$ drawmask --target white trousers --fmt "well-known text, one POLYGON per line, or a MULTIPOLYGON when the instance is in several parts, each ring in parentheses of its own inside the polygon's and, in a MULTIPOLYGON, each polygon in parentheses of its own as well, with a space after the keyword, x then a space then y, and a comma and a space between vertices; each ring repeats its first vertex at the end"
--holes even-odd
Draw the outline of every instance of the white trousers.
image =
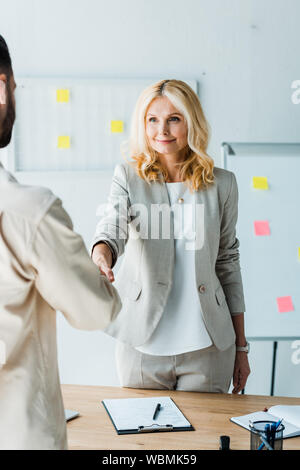
POLYGON ((117 342, 116 351, 116 356, 117 370, 121 386, 133 388, 179 390, 184 391, 228 393, 228 392, 233 373, 236 349, 234 344, 224 351, 220 351, 213 345, 207 348, 191 352, 173 356, 160 356, 145 354, 124 343, 117 342))

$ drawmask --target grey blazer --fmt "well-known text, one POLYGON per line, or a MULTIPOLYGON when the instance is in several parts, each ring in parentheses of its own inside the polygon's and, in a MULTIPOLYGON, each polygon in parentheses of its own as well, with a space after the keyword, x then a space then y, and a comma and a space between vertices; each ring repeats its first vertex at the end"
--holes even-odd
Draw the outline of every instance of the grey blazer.
MULTIPOLYGON (((162 316, 172 285, 174 262, 174 238, 164 239, 161 232, 159 239, 152 239, 137 233, 135 219, 129 209, 134 205, 143 203, 150 210, 153 204, 166 204, 171 207, 166 186, 161 176, 159 181, 148 183, 138 176, 133 167, 125 162, 115 168, 107 210, 97 227, 93 242, 93 247, 100 241, 105 241, 110 247, 113 253, 113 264, 125 252, 124 258, 116 277, 115 285, 121 298, 123 306, 119 315, 104 331, 110 335, 133 346, 143 345, 152 334, 162 316)), ((196 191, 196 203, 204 205, 204 243, 202 248, 195 251, 196 286, 205 324, 213 342, 218 349, 225 350, 235 342, 235 335, 231 316, 245 311, 243 290, 239 259, 239 242, 236 236, 236 226, 238 211, 238 190, 234 173, 214 166, 215 182, 206 189, 196 191)), ((142 210, 139 217, 141 229, 152 223, 142 210)))

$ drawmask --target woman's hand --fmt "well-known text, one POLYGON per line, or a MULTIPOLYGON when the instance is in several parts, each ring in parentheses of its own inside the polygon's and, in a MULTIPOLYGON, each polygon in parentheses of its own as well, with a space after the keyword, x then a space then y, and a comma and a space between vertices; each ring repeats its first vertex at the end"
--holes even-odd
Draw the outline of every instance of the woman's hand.
POLYGON ((103 242, 101 242, 96 245, 95 246, 92 253, 92 258, 93 262, 97 265, 101 273, 105 275, 110 282, 114 282, 114 276, 113 272, 111 268, 112 264, 112 254, 110 249, 108 245, 103 242))
POLYGON ((248 354, 245 352, 240 351, 236 351, 236 355, 235 360, 233 378, 233 385, 234 387, 232 391, 233 394, 236 394, 243 390, 246 384, 247 379, 251 371, 250 370, 248 359, 248 354))

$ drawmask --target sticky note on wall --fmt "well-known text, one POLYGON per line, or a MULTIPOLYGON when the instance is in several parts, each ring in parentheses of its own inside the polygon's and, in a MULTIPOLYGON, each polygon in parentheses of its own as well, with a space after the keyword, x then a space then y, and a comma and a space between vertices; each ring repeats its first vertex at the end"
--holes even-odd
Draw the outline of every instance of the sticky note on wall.
POLYGON ((254 176, 252 179, 252 184, 253 188, 258 189, 264 190, 268 190, 269 189, 267 177, 262 177, 254 176))
POLYGON ((70 137, 68 136, 60 136, 59 135, 57 144, 58 148, 63 149, 70 148, 70 137))
POLYGON ((259 236, 263 236, 270 235, 270 231, 269 222, 267 221, 254 221, 254 227, 255 235, 259 236))
POLYGON ((56 94, 56 101, 61 103, 65 103, 69 102, 70 95, 69 90, 70 89, 57 89, 56 94))
POLYGON ((286 296, 284 297, 279 297, 276 299, 279 313, 283 313, 291 311, 295 310, 294 309, 291 296, 286 296))
POLYGON ((117 120, 112 120, 111 123, 110 128, 112 133, 123 133, 124 129, 124 125, 123 121, 117 120))

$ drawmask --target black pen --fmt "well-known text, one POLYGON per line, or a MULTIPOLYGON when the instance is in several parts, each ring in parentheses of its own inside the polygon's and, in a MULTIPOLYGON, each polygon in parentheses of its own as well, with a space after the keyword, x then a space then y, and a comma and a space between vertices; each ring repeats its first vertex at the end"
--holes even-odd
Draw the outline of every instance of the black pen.
POLYGON ((155 420, 157 415, 161 408, 161 404, 159 403, 158 403, 155 409, 153 417, 153 420, 155 420))

